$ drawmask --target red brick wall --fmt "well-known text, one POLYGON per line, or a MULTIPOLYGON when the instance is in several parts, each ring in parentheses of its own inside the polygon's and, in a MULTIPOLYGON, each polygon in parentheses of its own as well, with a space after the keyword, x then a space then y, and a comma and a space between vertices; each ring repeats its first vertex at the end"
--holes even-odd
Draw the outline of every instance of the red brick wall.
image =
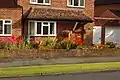
MULTIPOLYGON (((40 5, 30 4, 31 7, 49 7, 62 8, 70 9, 79 10, 83 10, 84 13, 88 16, 92 18, 94 17, 94 0, 85 0, 85 8, 80 8, 68 7, 67 4, 67 0, 51 0, 51 5, 50 6, 42 5, 38 4, 40 5)), ((27 4, 24 6, 24 5, 23 6, 23 7, 27 8, 25 7, 28 7, 29 1, 29 0, 20 0, 22 1, 21 4, 23 1, 25 5, 25 3, 27 4)))
POLYGON ((50 6, 54 7, 65 8, 66 8, 67 4, 67 0, 52 0, 52 5, 50 6))
POLYGON ((25 27, 24 28, 24 33, 25 35, 28 34, 28 21, 26 19, 24 22, 25 26, 24 24, 25 27))
POLYGON ((72 30, 75 24, 75 22, 62 21, 58 21, 57 24, 57 33, 59 33, 63 31, 64 30, 72 30))
POLYGON ((85 14, 93 19, 94 15, 94 0, 86 0, 86 2, 84 12, 85 14))
POLYGON ((22 17, 22 12, 21 8, 1 8, 0 11, 0 19, 11 19, 12 21, 12 35, 15 35, 16 37, 20 36, 22 32, 21 27, 22 29, 22 19, 21 21, 22 17))
POLYGON ((23 9, 24 13, 30 9, 30 5, 29 0, 18 0, 17 3, 19 5, 23 7, 23 9))
MULTIPOLYGON (((89 23, 84 26, 84 27, 86 31, 86 34, 84 36, 84 41, 85 45, 91 45, 93 42, 93 27, 94 23, 89 23)), ((85 4, 86 8, 84 9, 84 13, 89 17, 93 19, 94 17, 94 0, 86 0, 86 6, 85 4)))
MULTIPOLYGON (((24 12, 29 10, 30 7, 48 7, 46 8, 51 7, 58 8, 69 9, 78 10, 82 10, 88 17, 93 18, 94 16, 94 0, 85 0, 85 4, 86 2, 85 7, 86 8, 78 8, 68 7, 67 4, 67 0, 50 0, 52 1, 50 6, 42 5, 40 5, 30 4, 29 0, 18 0, 18 4, 22 6, 23 6, 24 12)), ((67 22, 59 21, 57 24, 57 33, 61 32, 63 30, 68 29, 72 30, 74 25, 75 25, 75 22, 69 22, 65 21, 67 22)), ((93 23, 91 24, 89 24, 91 29, 90 30, 86 30, 87 35, 86 33, 85 38, 85 40, 86 39, 88 39, 84 41, 86 41, 86 43, 92 44, 92 32, 93 32, 92 29, 93 23), (88 38, 86 38, 86 37, 90 37, 88 38), (89 42, 90 40, 91 42, 89 42)), ((25 30, 25 35, 27 32, 27 22, 24 27, 26 28, 24 28, 25 30)), ((87 29, 86 27, 85 29, 87 29)))
MULTIPOLYGON (((57 34, 59 34, 64 30, 73 30, 73 28, 76 22, 63 21, 59 21, 55 23, 57 23, 57 34)), ((33 37, 35 40, 35 42, 39 42, 41 39, 45 39, 49 37, 33 37)), ((77 27, 81 27, 80 23, 79 25, 78 23, 77 27)), ((50 39, 54 39, 56 37, 50 37, 50 39)), ((27 33, 27 30, 24 32, 27 33)), ((26 27, 25 29, 27 29, 26 27)))

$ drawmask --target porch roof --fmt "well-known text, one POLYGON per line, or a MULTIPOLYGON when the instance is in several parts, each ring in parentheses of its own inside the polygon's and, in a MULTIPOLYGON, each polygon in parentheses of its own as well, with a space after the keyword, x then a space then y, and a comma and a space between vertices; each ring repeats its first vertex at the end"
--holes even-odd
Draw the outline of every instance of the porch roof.
POLYGON ((27 18, 27 19, 32 20, 50 20, 55 21, 53 20, 62 21, 78 21, 78 22, 82 21, 89 22, 93 22, 93 20, 84 14, 81 10, 77 10, 65 9, 60 9, 56 8, 58 9, 54 8, 56 9, 50 8, 32 8, 31 12, 30 13, 27 18))
POLYGON ((101 20, 99 19, 106 20, 120 20, 120 10, 109 10, 109 9, 105 11, 102 15, 94 17, 94 19, 98 19, 101 20))

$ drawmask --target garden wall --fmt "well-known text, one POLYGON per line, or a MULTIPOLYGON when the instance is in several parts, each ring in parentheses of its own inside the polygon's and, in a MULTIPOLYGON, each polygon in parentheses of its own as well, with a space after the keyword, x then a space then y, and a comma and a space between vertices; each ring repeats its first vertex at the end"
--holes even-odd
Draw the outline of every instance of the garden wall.
POLYGON ((40 58, 45 59, 57 58, 64 57, 99 57, 112 56, 110 57, 115 56, 120 56, 120 49, 116 49, 114 48, 112 49, 106 48, 104 49, 75 49, 67 51, 68 50, 62 49, 58 49, 54 50, 56 49, 51 50, 47 50, 31 49, 32 50, 27 49, 23 50, 24 49, 20 50, 8 50, 4 49, 6 50, 1 49, 0 52, 0 61, 6 61, 21 60, 25 60, 30 59, 28 60, 40 58))

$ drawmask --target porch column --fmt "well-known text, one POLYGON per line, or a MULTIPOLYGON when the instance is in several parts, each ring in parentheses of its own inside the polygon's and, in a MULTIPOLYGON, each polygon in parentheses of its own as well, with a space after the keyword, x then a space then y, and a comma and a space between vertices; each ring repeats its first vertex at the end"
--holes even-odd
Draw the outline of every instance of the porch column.
POLYGON ((105 26, 102 26, 101 35, 101 44, 105 44, 105 26))
POLYGON ((85 33, 84 24, 81 29, 81 34, 80 32, 81 36, 82 41, 84 41, 84 35, 85 33))

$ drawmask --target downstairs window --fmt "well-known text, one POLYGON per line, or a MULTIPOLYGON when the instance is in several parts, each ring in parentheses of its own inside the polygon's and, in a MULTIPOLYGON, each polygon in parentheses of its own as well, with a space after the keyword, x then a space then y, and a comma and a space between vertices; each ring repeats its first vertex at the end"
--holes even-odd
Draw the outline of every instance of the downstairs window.
POLYGON ((56 36, 56 22, 50 21, 29 21, 29 26, 28 31, 31 36, 56 36))
POLYGON ((0 36, 11 36, 12 34, 12 21, 10 20, 0 20, 0 36))

